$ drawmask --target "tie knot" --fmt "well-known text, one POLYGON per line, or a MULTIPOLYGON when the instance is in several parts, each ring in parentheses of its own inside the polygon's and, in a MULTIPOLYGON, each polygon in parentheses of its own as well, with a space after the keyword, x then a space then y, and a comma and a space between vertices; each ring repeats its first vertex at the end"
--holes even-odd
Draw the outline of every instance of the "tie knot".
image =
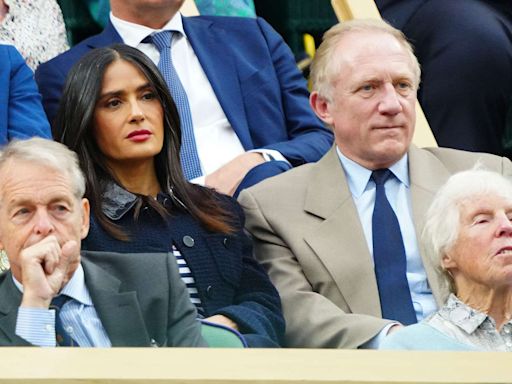
POLYGON ((50 307, 55 309, 60 310, 67 301, 71 299, 69 296, 63 294, 59 294, 59 295, 54 297, 51 302, 50 307))
POLYGON ((379 185, 383 185, 389 178, 392 174, 392 172, 388 169, 379 169, 373 171, 371 177, 375 183, 375 184, 379 185))
POLYGON ((153 43, 157 48, 160 52, 165 48, 169 49, 171 47, 171 43, 172 37, 174 33, 173 31, 167 31, 162 31, 154 34, 150 36, 151 39, 153 43))

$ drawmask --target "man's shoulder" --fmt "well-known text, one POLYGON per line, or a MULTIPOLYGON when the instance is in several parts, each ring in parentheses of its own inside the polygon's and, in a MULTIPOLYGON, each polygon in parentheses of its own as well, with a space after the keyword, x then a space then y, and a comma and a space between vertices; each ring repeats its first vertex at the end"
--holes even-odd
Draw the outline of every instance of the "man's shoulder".
MULTIPOLYGON (((193 27, 195 23, 211 23, 212 26, 234 33, 244 32, 247 33, 263 30, 267 31, 271 29, 270 25, 263 19, 259 17, 255 18, 226 16, 213 16, 206 15, 202 16, 184 17, 183 19, 187 27, 193 27)), ((236 38, 236 35, 232 36, 236 38)))
POLYGON ((255 185, 247 189, 251 194, 258 197, 262 197, 266 196, 270 198, 285 195, 292 195, 297 196, 305 191, 307 184, 314 172, 317 163, 309 163, 291 169, 279 175, 266 179, 255 185))
POLYGON ((60 67, 63 63, 74 62, 78 61, 81 57, 92 49, 92 48, 87 41, 97 36, 93 36, 81 42, 73 47, 50 60, 40 65, 42 68, 49 67, 60 67))
POLYGON ((203 15, 199 15, 201 16, 184 17, 185 22, 206 21, 210 22, 214 24, 218 24, 230 26, 252 26, 257 24, 258 20, 261 20, 261 18, 235 17, 237 16, 225 16, 203 15))
POLYGON ((510 167, 512 164, 509 159, 492 154, 477 152, 472 152, 448 148, 427 148, 417 149, 421 156, 415 158, 423 159, 426 161, 438 161, 449 171, 453 173, 461 171, 472 167, 477 164, 492 171, 503 172, 505 167, 510 167))
POLYGON ((36 72, 46 71, 52 69, 67 72, 75 62, 77 62, 80 58, 93 49, 96 48, 110 45, 118 42, 114 36, 109 36, 114 32, 110 32, 113 27, 107 31, 105 30, 99 34, 91 36, 71 48, 39 66, 36 72))

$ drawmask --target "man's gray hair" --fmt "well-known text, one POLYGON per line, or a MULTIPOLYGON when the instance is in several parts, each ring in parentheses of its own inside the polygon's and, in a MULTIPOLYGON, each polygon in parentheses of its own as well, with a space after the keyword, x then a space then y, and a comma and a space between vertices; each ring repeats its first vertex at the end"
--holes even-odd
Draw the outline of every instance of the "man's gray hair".
POLYGON ((62 144, 51 140, 39 138, 32 138, 24 140, 13 140, 1 149, 0 154, 0 171, 4 166, 9 166, 10 162, 23 161, 29 162, 49 167, 68 175, 72 184, 73 193, 77 199, 81 199, 85 193, 85 179, 79 165, 78 157, 75 153, 62 144))
POLYGON ((452 292, 454 292, 453 278, 443 269, 441 264, 443 256, 454 246, 458 238, 460 230, 461 208, 464 203, 481 196, 493 195, 512 202, 512 181, 495 172, 483 169, 478 164, 472 169, 453 174, 437 193, 426 215, 426 221, 422 236, 427 256, 432 260, 434 266, 442 272, 445 278, 445 283, 452 292))
MULTIPOLYGON (((374 19, 357 19, 339 23, 328 30, 323 37, 323 41, 316 52, 313 62, 311 66, 310 78, 312 82, 312 90, 317 91, 319 95, 329 101, 332 101, 332 90, 336 77, 339 72, 343 56, 343 51, 337 49, 342 38, 351 33, 358 33, 375 32, 383 34, 388 34, 396 38, 410 56, 416 83, 416 87, 419 85, 421 73, 420 65, 414 53, 413 48, 403 33, 382 20, 374 19)), ((351 37, 357 40, 357 35, 351 37)))

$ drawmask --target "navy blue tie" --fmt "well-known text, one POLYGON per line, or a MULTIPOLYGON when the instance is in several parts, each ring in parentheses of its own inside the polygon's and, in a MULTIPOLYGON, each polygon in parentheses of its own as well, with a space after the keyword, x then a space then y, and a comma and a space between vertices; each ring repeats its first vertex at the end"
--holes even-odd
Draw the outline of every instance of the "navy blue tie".
POLYGON ((202 175, 195 139, 191 112, 186 92, 179 78, 172 61, 171 50, 171 42, 173 34, 180 32, 165 31, 154 34, 150 37, 153 43, 160 52, 160 58, 158 67, 166 82, 176 105, 180 116, 182 141, 181 145, 180 156, 182 167, 185 177, 189 180, 193 179, 202 175))
POLYGON ((58 346, 62 346, 75 347, 79 346, 78 344, 64 329, 60 315, 61 310, 64 305, 67 301, 71 299, 68 295, 60 294, 52 299, 50 306, 50 309, 55 309, 55 323, 56 341, 58 346))
POLYGON ((417 322, 406 275, 406 254, 398 220, 386 196, 384 184, 394 174, 388 169, 374 170, 371 177, 376 185, 376 192, 374 209, 372 218, 373 250, 376 277, 377 281, 383 318, 398 321, 405 325, 413 324, 417 322))

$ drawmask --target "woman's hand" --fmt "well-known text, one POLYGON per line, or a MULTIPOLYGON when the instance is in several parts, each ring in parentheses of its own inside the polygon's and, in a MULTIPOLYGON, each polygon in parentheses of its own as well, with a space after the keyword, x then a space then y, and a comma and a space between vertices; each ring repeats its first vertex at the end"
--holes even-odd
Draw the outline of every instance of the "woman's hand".
POLYGON ((238 325, 230 319, 227 317, 223 315, 215 315, 204 319, 210 322, 223 325, 229 327, 238 331, 238 325))

